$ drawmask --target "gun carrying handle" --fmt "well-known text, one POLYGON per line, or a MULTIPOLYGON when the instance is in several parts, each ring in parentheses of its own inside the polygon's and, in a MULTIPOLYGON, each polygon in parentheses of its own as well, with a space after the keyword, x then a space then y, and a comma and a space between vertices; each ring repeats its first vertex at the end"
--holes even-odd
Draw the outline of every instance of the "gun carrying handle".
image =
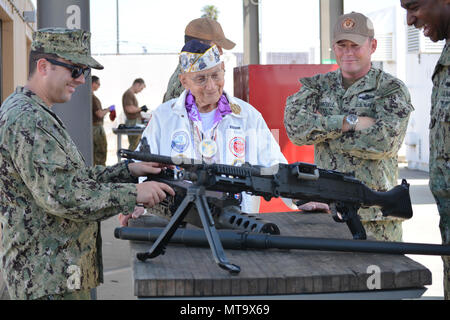
POLYGON ((299 167, 300 166, 296 166, 294 169, 294 174, 299 178, 297 179, 308 180, 317 180, 319 177, 320 176, 319 171, 317 168, 312 171, 314 172, 310 173, 300 172, 299 167))

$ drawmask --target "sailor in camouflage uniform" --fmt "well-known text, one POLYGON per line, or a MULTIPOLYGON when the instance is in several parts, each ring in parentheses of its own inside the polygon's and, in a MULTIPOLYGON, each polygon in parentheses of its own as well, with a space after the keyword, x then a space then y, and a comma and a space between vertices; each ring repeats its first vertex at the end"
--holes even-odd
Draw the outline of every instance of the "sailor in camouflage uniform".
MULTIPOLYGON (((287 98, 284 121, 287 133, 291 141, 297 145, 315 145, 315 162, 319 167, 353 174, 370 188, 385 192, 397 185, 398 170, 397 154, 404 138, 410 113, 413 109, 407 88, 400 80, 380 70, 371 67, 371 55, 376 49, 373 26, 368 18, 358 12, 340 16, 334 28, 333 47, 340 69, 326 74, 319 74, 313 77, 300 79, 302 86, 299 92, 287 98)), ((402 235, 401 220, 394 218, 383 218, 380 210, 375 208, 359 209, 361 220, 368 234, 379 240, 401 241, 402 235)), ((304 210, 309 204, 299 207, 304 210)))
POLYGON ((160 172, 160 165, 152 163, 120 163, 110 167, 98 166, 89 169, 59 118, 51 109, 52 104, 69 101, 77 86, 83 84, 91 68, 102 69, 101 65, 90 56, 89 47, 90 33, 80 30, 53 28, 39 30, 34 33, 30 56, 30 74, 25 87, 19 87, 5 100, 0 109, 0 224, 2 231, 0 257, 2 273, 11 299, 89 299, 89 289, 97 287, 102 280, 102 266, 100 221, 121 212, 130 213, 138 202, 149 208, 165 198, 165 193, 174 194, 169 186, 153 181, 143 188, 137 182, 137 176, 160 172))
MULTIPOLYGON (((424 28, 424 35, 428 37, 434 42, 441 40, 447 40, 432 76, 433 86, 431 101, 430 124, 429 140, 430 144, 429 169, 430 177, 429 185, 436 202, 440 216, 439 226, 443 244, 450 244, 450 32, 449 28, 450 14, 450 1, 428 0, 419 1, 402 0, 401 4, 407 11, 407 25, 413 25, 417 28, 424 28)), ((450 256, 442 257, 444 264, 444 296, 445 300, 450 300, 450 256)))
MULTIPOLYGON (((215 44, 219 50, 220 54, 223 54, 222 48, 230 51, 236 44, 226 38, 220 24, 215 20, 208 18, 199 18, 191 21, 185 28, 185 44, 191 40, 197 40, 203 43, 211 46, 215 44)), ((164 94, 163 103, 174 98, 178 98, 183 92, 184 88, 179 80, 179 75, 183 74, 180 64, 178 64, 176 69, 169 80, 166 93, 164 94)))

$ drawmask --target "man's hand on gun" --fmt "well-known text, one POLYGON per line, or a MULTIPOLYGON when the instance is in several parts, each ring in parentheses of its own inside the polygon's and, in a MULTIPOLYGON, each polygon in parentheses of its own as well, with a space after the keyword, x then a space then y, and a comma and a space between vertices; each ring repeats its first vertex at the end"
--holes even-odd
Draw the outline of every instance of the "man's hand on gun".
MULTIPOLYGON (((167 195, 175 196, 175 191, 167 184, 155 181, 146 181, 136 185, 137 193, 136 203, 143 206, 137 206, 132 214, 127 215, 119 214, 119 220, 122 226, 126 226, 130 218, 137 218, 145 212, 144 207, 149 208, 159 203, 165 199, 167 195)), ((129 163, 128 167, 132 176, 136 177, 149 175, 150 174, 159 174, 163 168, 173 167, 153 162, 138 162, 136 163, 129 163)))
POLYGON ((149 174, 159 174, 163 168, 172 168, 175 166, 171 165, 167 165, 154 162, 135 162, 133 163, 129 163, 128 167, 130 171, 131 174, 135 177, 145 176, 149 174))
POLYGON ((128 220, 132 219, 136 219, 138 218, 146 212, 145 208, 141 206, 136 206, 134 209, 133 213, 126 215, 125 215, 121 213, 119 215, 119 221, 121 226, 124 227, 128 226, 128 220))
POLYGON ((298 206, 298 209, 305 212, 322 212, 331 213, 328 204, 319 202, 309 202, 298 206))
POLYGON ((155 181, 147 181, 137 185, 137 203, 142 205, 147 208, 152 207, 162 201, 166 198, 167 194, 174 196, 175 194, 174 190, 169 186, 167 184, 155 181))

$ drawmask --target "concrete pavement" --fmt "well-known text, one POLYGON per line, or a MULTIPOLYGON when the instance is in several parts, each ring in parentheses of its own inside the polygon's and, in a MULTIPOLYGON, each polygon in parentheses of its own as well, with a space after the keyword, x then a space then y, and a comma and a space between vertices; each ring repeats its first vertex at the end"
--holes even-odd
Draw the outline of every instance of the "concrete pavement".
MULTIPOLYGON (((439 228, 439 214, 434 199, 428 186, 429 177, 427 172, 413 170, 409 170, 405 168, 400 168, 399 173, 399 178, 406 178, 411 186, 410 191, 414 215, 412 219, 408 220, 403 223, 403 241, 408 242, 442 244, 439 228)), ((423 294, 423 299, 443 299, 443 263, 441 257, 437 256, 407 255, 407 256, 428 268, 432 273, 432 285, 426 287, 429 289, 423 294)))

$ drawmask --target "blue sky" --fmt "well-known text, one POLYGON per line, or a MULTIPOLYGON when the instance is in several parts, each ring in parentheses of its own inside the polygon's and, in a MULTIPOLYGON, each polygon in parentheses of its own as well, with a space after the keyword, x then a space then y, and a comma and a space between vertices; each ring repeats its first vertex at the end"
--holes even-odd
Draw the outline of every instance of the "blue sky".
MULTIPOLYGON (((155 53, 170 53, 179 52, 183 43, 184 28, 188 22, 196 18, 200 17, 202 8, 206 5, 215 5, 219 10, 219 20, 227 37, 237 44, 232 52, 243 52, 243 10, 242 0, 192 0, 188 1, 176 0, 167 1, 159 0, 118 0, 120 13, 119 17, 120 45, 120 53, 139 53, 145 51, 155 53)), ((319 0, 260 0, 260 22, 261 46, 267 51, 306 51, 319 44, 319 0)), ((90 0, 91 14, 92 53, 116 53, 116 0, 90 0)), ((400 0, 344 0, 344 12, 356 11, 366 13, 391 6, 400 6, 400 0)))

